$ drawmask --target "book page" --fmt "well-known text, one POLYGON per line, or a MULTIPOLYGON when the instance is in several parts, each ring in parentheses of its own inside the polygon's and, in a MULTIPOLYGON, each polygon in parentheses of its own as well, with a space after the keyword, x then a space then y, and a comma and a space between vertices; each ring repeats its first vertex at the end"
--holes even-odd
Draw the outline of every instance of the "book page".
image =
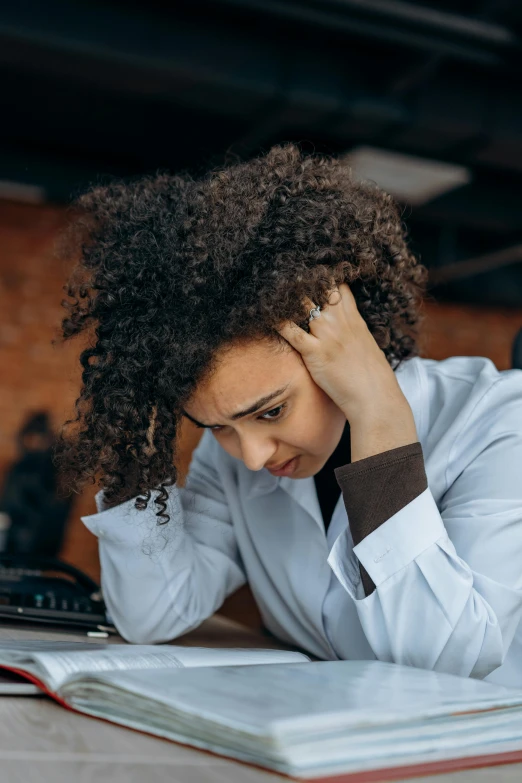
POLYGON ((248 665, 264 663, 304 662, 310 659, 299 653, 271 650, 195 648, 171 645, 147 645, 33 642, 0 645, 0 664, 26 671, 42 680, 48 689, 54 692, 72 675, 133 670, 170 669, 190 667, 248 665))

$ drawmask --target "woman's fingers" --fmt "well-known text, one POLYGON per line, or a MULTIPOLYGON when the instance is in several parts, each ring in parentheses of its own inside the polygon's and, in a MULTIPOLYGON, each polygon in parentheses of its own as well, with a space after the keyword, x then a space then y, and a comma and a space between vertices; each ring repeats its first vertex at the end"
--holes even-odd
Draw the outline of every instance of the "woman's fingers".
POLYGON ((277 330, 281 335, 292 347, 303 355, 312 350, 316 339, 314 336, 306 332, 296 324, 293 322, 289 321, 279 326, 277 330))
MULTIPOLYGON (((329 313, 329 305, 341 305, 347 315, 359 315, 354 296, 347 284, 343 283, 337 287, 333 288, 329 296, 329 303, 320 309, 320 316, 309 321, 310 333, 306 331, 293 322, 287 322, 279 326, 278 331, 289 344, 304 356, 308 355, 318 348, 318 337, 325 332, 325 326, 334 327, 338 320, 339 313, 336 313, 336 307, 329 313), (320 319, 325 320, 324 326, 320 319)), ((318 306, 310 298, 306 297, 302 301, 309 318, 310 311, 318 306)))
POLYGON ((338 287, 339 294, 336 300, 337 301, 341 300, 341 305, 347 315, 351 320, 352 324, 354 321, 362 320, 355 298, 351 289, 345 282, 338 287))
POLYGON ((316 304, 310 299, 306 296, 303 300, 303 304, 305 307, 309 316, 310 310, 311 310, 316 308, 316 304))
MULTIPOLYGON (((336 306, 340 304, 348 314, 358 312, 356 302, 350 287, 345 283, 343 283, 338 286, 333 287, 329 292, 328 303, 321 308, 321 314, 328 312, 330 306, 336 306)), ((312 300, 307 297, 302 302, 308 311, 309 312, 317 306, 312 300)))

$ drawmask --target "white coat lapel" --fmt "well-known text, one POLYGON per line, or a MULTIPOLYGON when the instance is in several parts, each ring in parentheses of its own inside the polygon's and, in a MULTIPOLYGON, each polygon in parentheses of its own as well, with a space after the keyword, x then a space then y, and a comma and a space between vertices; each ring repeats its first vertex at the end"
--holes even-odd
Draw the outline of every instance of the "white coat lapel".
POLYGON ((286 588, 279 593, 287 595, 287 607, 301 626, 301 637, 308 636, 308 650, 321 657, 335 658, 335 654, 327 639, 323 616, 323 604, 330 585, 331 571, 327 561, 328 550, 322 517, 313 478, 299 479, 272 476, 265 469, 249 476, 251 483, 246 492, 246 496, 251 505, 251 514, 247 511, 245 521, 256 544, 256 550, 268 569, 274 568, 274 579, 286 581, 286 588))
POLYGON ((280 477, 272 476, 266 469, 256 472, 250 472, 250 485, 246 492, 247 499, 251 499, 274 492, 278 488, 283 489, 306 513, 312 517, 321 530, 325 530, 313 477, 302 479, 292 479, 288 477, 280 477))
POLYGON ((313 477, 301 479, 292 479, 288 477, 281 477, 279 485, 306 513, 310 515, 324 534, 324 524, 313 477))

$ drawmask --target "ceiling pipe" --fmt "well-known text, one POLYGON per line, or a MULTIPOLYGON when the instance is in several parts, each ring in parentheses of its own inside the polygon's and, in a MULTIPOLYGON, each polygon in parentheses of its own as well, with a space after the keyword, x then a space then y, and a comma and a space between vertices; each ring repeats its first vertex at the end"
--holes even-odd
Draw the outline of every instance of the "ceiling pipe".
POLYGON ((426 15, 413 14, 416 8, 406 3, 390 3, 385 0, 323 0, 319 3, 285 0, 211 0, 213 5, 230 6, 275 16, 281 19, 309 24, 338 32, 351 32, 362 36, 398 44, 426 52, 434 52, 442 55, 496 67, 503 63, 503 57, 495 48, 514 48, 520 44, 519 39, 507 28, 466 17, 426 9, 426 15), (381 21, 375 18, 381 15, 381 21), (413 15, 408 16, 410 9, 413 15), (395 26, 389 22, 397 22, 395 26))
POLYGON ((327 0, 330 4, 341 9, 349 8, 410 24, 416 24, 429 29, 475 39, 482 42, 501 46, 511 46, 517 43, 516 36, 507 28, 499 24, 487 22, 474 18, 440 10, 432 7, 416 5, 398 0, 327 0))
POLYGON ((474 257, 433 269, 429 269, 429 280, 432 285, 441 285, 465 278, 470 277, 522 261, 522 244, 518 244, 494 252, 474 257))

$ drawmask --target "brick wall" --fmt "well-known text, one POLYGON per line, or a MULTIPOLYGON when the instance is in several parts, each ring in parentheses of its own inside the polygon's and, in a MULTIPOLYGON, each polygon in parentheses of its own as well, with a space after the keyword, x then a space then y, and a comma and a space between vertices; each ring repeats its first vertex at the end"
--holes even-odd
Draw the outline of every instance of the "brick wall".
POLYGON ((511 352, 513 341, 517 333, 522 327, 522 310, 515 310, 474 306, 466 306, 428 301, 425 307, 426 316, 421 337, 421 347, 423 356, 439 360, 456 355, 470 355, 486 356, 493 360, 497 367, 502 370, 511 368, 511 352))
MULTIPOLYGON (((65 220, 64 211, 48 206, 31 206, 0 201, 0 478, 6 465, 15 456, 14 435, 28 412, 43 408, 50 412, 57 427, 71 412, 78 385, 77 348, 76 344, 52 346, 61 317, 62 287, 68 273, 67 264, 58 260, 54 252, 55 239, 65 220)), ((515 334, 522 325, 522 311, 506 311, 442 304, 430 302, 426 306, 426 319, 423 336, 423 354, 439 360, 450 355, 487 355, 502 369, 509 367, 511 346, 515 334)), ((96 541, 79 520, 79 515, 93 511, 93 491, 88 491, 76 499, 62 556, 97 578, 99 574, 96 541)), ((186 467, 192 449, 198 440, 199 432, 188 423, 183 433, 180 464, 182 470, 186 467)))
MULTIPOLYGON (((57 429, 71 414, 79 385, 78 344, 52 344, 59 335, 59 326, 63 311, 60 303, 64 295, 62 289, 69 272, 69 265, 58 259, 55 249, 57 235, 65 224, 65 211, 53 207, 25 205, 0 201, 0 481, 8 464, 16 456, 15 435, 28 413, 40 409, 48 410, 57 429)), ((94 489, 88 489, 75 500, 62 556, 98 580, 99 574, 96 540, 79 520, 80 515, 94 512, 94 489)), ((192 449, 201 433, 190 425, 183 431, 179 468, 185 471, 192 449)))

